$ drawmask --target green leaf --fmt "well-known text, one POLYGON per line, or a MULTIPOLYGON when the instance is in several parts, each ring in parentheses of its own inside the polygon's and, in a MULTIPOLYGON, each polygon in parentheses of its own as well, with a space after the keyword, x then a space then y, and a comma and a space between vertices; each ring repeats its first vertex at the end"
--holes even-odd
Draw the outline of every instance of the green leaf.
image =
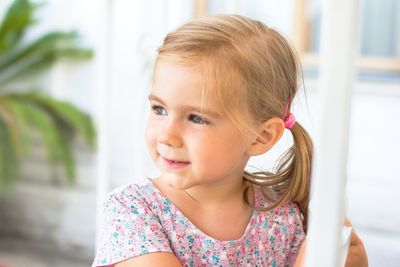
POLYGON ((9 190, 14 183, 20 178, 19 167, 19 161, 17 157, 13 141, 10 134, 9 129, 5 120, 1 115, 0 118, 0 191, 9 190))
POLYGON ((0 96, 0 116, 2 116, 3 120, 6 125, 8 129, 10 134, 10 138, 13 143, 13 144, 16 149, 16 153, 19 158, 22 153, 22 148, 21 144, 20 131, 19 124, 16 120, 16 118, 12 112, 10 108, 9 101, 7 101, 4 97, 0 96))
POLYGON ((56 60, 61 59, 82 60, 91 58, 93 55, 93 51, 90 49, 81 48, 73 47, 66 47, 64 48, 59 48, 54 50, 54 52, 56 60))
POLYGON ((37 53, 28 58, 26 58, 22 61, 16 63, 6 69, 0 73, 0 86, 3 85, 20 76, 29 74, 30 73, 38 71, 38 69, 42 69, 47 67, 52 64, 54 60, 48 55, 41 53, 37 53))
POLYGON ((27 0, 15 0, 11 5, 5 14, 5 15, 0 27, 0 54, 6 52, 16 45, 20 40, 24 33, 26 29, 33 21, 33 12, 36 6, 27 0))
POLYGON ((56 124, 50 115, 48 114, 38 106, 31 102, 26 101, 23 99, 18 99, 23 107, 23 112, 25 112, 25 116, 29 116, 29 122, 31 126, 38 130, 42 138, 45 147, 47 152, 49 164, 55 167, 59 162, 63 165, 65 173, 70 184, 74 183, 76 178, 75 169, 75 162, 68 141, 62 133, 58 129, 56 124))
POLYGON ((92 50, 77 48, 54 48, 53 50, 43 51, 30 55, 30 57, 26 58, 22 61, 21 60, 15 64, 9 67, 4 71, 0 72, 0 86, 8 83, 14 79, 21 76, 31 74, 39 71, 49 66, 59 59, 64 58, 79 59, 90 58, 92 54, 92 50))
POLYGON ((8 95, 2 95, 0 98, 0 107, 8 112, 13 122, 12 126, 14 127, 13 133, 15 136, 12 140, 16 140, 15 145, 18 157, 20 158, 25 155, 27 155, 30 151, 31 145, 30 147, 31 138, 29 134, 30 133, 29 122, 28 124, 29 117, 26 116, 26 112, 24 112, 24 106, 20 103, 14 99, 6 96, 8 95))
POLYGON ((10 50, 8 53, 1 55, 0 53, 0 72, 9 66, 30 57, 35 54, 53 50, 56 46, 62 43, 70 43, 76 40, 78 36, 76 32, 51 32, 40 37, 34 41, 22 47, 10 50))
POLYGON ((96 133, 94 125, 89 115, 81 111, 73 105, 65 101, 61 101, 39 93, 37 92, 26 92, 28 93, 12 94, 8 96, 14 98, 23 99, 41 107, 44 110, 53 117, 54 121, 62 122, 64 124, 75 134, 81 135, 90 146, 92 149, 96 149, 96 133))

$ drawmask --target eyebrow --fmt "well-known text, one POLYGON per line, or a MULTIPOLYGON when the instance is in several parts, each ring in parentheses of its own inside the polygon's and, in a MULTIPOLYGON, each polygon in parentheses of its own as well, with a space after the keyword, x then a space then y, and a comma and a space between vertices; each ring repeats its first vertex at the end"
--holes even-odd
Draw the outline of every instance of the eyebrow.
MULTIPOLYGON (((206 114, 210 115, 214 117, 220 118, 221 116, 219 113, 211 110, 209 110, 199 107, 187 105, 186 105, 179 107, 183 110, 188 110, 196 112, 202 114, 206 114)), ((165 105, 164 101, 158 97, 154 95, 150 94, 148 98, 150 100, 156 101, 161 103, 161 104, 165 105)))

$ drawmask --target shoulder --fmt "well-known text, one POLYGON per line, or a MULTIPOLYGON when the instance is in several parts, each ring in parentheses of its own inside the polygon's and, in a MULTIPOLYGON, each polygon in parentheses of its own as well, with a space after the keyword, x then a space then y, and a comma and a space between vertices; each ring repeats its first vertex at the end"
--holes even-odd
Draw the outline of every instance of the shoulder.
MULTIPOLYGON (((266 216, 275 221, 297 222, 301 223, 301 213, 299 208, 297 204, 293 201, 289 201, 281 204, 273 209, 267 211, 265 215, 266 216)), ((266 209, 272 206, 279 197, 274 191, 267 189, 261 189, 256 187, 255 192, 255 202, 256 206, 262 209, 266 209), (267 199, 265 195, 272 199, 267 199)))
POLYGON ((267 189, 263 190, 257 189, 256 195, 256 206, 263 210, 267 211, 261 211, 260 216, 263 218, 262 221, 268 221, 269 227, 282 229, 284 233, 290 236, 295 235, 304 235, 303 228, 302 220, 302 216, 299 207, 295 202, 291 201, 286 202, 281 204, 274 208, 269 209, 275 202, 278 198, 276 194, 267 189), (271 198, 271 200, 267 199, 264 194, 271 198))
POLYGON ((290 235, 298 234, 303 235, 303 231, 302 216, 299 207, 295 202, 289 201, 290 202, 283 203, 273 209, 269 211, 269 215, 272 220, 275 224, 288 230, 288 231, 284 230, 290 235))
POLYGON ((147 186, 149 185, 149 182, 145 181, 147 182, 139 182, 122 185, 118 186, 108 193, 106 199, 108 198, 121 197, 125 198, 128 197, 134 197, 143 198, 146 194, 148 190, 147 186))
POLYGON ((289 226, 289 234, 303 234, 302 231, 303 231, 302 216, 298 205, 294 202, 291 201, 281 205, 279 208, 279 216, 281 219, 283 225, 286 225, 285 224, 289 226))
POLYGON ((293 220, 294 219, 299 219, 301 213, 300 212, 299 206, 295 202, 291 201, 288 202, 283 204, 278 207, 281 215, 283 215, 289 219, 293 220))
POLYGON ((286 261, 290 266, 294 266, 295 261, 303 243, 305 241, 306 235, 304 231, 302 220, 302 216, 300 210, 298 206, 295 202, 288 202, 280 207, 281 211, 282 229, 287 233, 286 252, 286 261))
POLYGON ((103 223, 110 225, 120 222, 134 223, 136 226, 141 223, 144 225, 154 224, 162 224, 162 220, 166 219, 162 216, 163 200, 162 196, 148 183, 143 184, 137 183, 132 184, 123 185, 116 188, 107 194, 103 201, 103 207, 102 211, 103 223))
POLYGON ((106 209, 110 207, 128 208, 132 209, 138 206, 147 206, 153 202, 157 196, 155 191, 151 189, 148 183, 131 183, 133 184, 122 185, 114 189, 105 196, 103 203, 103 207, 106 209))
POLYGON ((276 217, 275 221, 279 229, 278 233, 287 237, 286 239, 287 243, 286 244, 291 252, 292 253, 296 253, 299 248, 304 240, 306 236, 304 230, 302 220, 302 216, 300 210, 298 206, 295 202, 288 202, 283 204, 276 208, 277 210, 275 213, 276 217))
POLYGON ((112 264, 142 255, 154 252, 171 252, 168 239, 163 230, 160 219, 154 211, 152 202, 152 198, 156 197, 151 189, 146 187, 148 185, 132 184, 117 187, 107 195, 103 203, 103 219, 100 226, 101 230, 100 239, 96 256, 93 266, 112 264))

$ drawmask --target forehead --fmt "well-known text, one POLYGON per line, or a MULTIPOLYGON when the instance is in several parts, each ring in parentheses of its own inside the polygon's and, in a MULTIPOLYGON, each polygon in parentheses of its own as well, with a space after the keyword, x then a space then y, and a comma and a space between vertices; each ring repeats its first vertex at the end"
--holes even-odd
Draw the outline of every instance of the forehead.
POLYGON ((153 77, 153 83, 159 85, 162 81, 162 83, 167 82, 165 85, 172 83, 175 85, 188 84, 200 86, 201 82, 202 72, 202 68, 200 64, 180 64, 165 60, 159 60, 156 64, 153 77))
POLYGON ((153 77, 153 83, 151 93, 153 95, 172 105, 174 104, 178 105, 181 104, 195 106, 205 108, 203 109, 209 108, 218 109, 218 100, 215 94, 214 90, 206 90, 206 83, 204 80, 203 69, 202 64, 180 64, 164 60, 160 60, 156 64, 153 77))

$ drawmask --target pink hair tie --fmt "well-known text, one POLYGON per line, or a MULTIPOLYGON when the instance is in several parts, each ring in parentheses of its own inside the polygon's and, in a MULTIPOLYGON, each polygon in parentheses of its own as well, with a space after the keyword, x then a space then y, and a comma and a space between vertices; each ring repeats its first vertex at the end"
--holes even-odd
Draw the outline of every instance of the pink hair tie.
POLYGON ((295 116, 291 113, 290 113, 285 117, 284 121, 285 125, 285 129, 286 128, 290 130, 293 127, 296 122, 295 116))
POLYGON ((282 116, 285 124, 285 128, 290 130, 296 122, 296 120, 293 114, 289 112, 290 113, 286 113, 289 111, 289 107, 291 103, 291 98, 289 95, 288 101, 285 106, 285 108, 284 112, 282 116))

